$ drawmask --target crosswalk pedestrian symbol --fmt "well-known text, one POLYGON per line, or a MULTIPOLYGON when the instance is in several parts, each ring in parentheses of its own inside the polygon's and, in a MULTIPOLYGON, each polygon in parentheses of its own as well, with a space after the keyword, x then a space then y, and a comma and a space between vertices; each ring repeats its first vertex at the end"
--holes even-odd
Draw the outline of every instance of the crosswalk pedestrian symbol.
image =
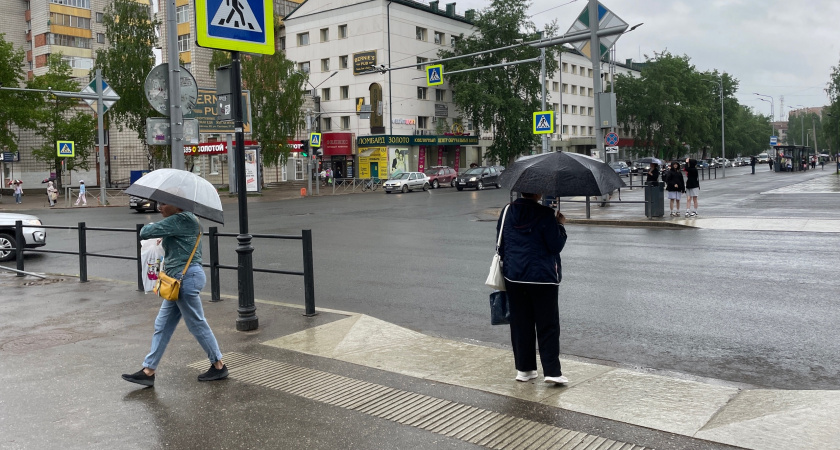
POLYGON ((274 31, 273 0, 196 0, 195 4, 196 18, 196 42, 201 47, 261 54, 273 54, 275 50, 274 31))
POLYGON ((443 65, 432 65, 426 67, 427 81, 427 86, 434 86, 443 84, 443 65))
POLYGON ((554 133, 554 111, 543 111, 539 112, 533 112, 533 134, 547 134, 554 133))
POLYGON ((56 145, 57 153, 57 157, 75 157, 75 148, 74 141, 57 141, 56 145))
POLYGON ((314 148, 318 148, 321 147, 321 133, 311 133, 310 136, 310 146, 314 148))

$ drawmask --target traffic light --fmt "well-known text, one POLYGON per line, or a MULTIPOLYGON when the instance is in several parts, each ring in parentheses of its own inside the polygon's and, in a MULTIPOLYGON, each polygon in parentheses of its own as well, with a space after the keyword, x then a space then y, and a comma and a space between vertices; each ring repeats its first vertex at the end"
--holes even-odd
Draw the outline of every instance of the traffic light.
POLYGON ((309 143, 306 141, 302 141, 302 145, 300 151, 300 155, 303 157, 308 157, 309 155, 309 143))
POLYGON ((323 148, 321 147, 317 147, 319 148, 315 148, 314 154, 317 156, 319 156, 323 155, 323 148))

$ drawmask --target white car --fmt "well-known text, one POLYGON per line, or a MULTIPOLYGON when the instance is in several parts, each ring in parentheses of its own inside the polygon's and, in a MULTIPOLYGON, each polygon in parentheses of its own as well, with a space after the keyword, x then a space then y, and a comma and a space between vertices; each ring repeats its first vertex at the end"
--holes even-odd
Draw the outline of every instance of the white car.
POLYGON ((24 214, 8 213, 0 213, 0 261, 9 261, 15 258, 15 250, 8 250, 16 247, 17 243, 15 239, 15 222, 19 220, 22 221, 23 228, 22 229, 26 248, 34 248, 46 245, 46 233, 45 229, 39 226, 43 224, 38 217, 24 214))
POLYGON ((386 193, 396 192, 399 191, 405 193, 414 190, 420 190, 427 191, 430 187, 429 179, 423 172, 403 172, 393 176, 382 184, 386 193))
POLYGON ((720 166, 725 167, 732 167, 732 165, 731 161, 725 158, 718 158, 717 161, 720 166))

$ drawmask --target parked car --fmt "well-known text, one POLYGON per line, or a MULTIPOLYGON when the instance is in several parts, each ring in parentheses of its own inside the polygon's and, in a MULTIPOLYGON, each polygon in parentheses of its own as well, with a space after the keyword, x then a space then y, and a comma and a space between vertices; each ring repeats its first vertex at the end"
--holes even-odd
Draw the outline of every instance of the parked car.
POLYGON ((720 163, 715 159, 706 159, 708 160, 703 160, 709 167, 714 168, 718 168, 722 167, 721 163, 720 163))
POLYGON ((433 166, 426 169, 425 174, 429 179, 430 185, 433 189, 437 189, 442 185, 449 185, 454 187, 457 174, 453 168, 446 166, 433 166))
POLYGON ((620 176, 629 176, 630 172, 630 169, 625 162, 617 161, 619 162, 613 162, 609 163, 610 167, 614 169, 616 173, 620 176))
POLYGON ((129 201, 129 207, 134 210, 141 213, 148 211, 152 211, 156 212, 160 210, 159 209, 157 202, 152 200, 144 199, 134 196, 130 196, 129 201))
POLYGON ((0 213, 0 261, 9 261, 15 258, 15 251, 8 249, 16 248, 17 244, 15 237, 15 222, 19 220, 22 221, 25 244, 25 248, 32 248, 44 246, 46 243, 46 232, 44 228, 40 227, 42 223, 38 217, 31 215, 12 213, 0 213))
POLYGON ((707 160, 698 160, 696 168, 699 170, 707 170, 709 167, 710 166, 707 160))
POLYGON ((404 193, 414 190, 421 190, 425 191, 431 188, 430 187, 429 179, 423 172, 402 172, 383 182, 383 188, 387 194, 398 191, 404 193))
POLYGON ((494 185, 498 188, 500 187, 499 180, 498 180, 500 172, 493 166, 487 167, 477 167, 469 169, 460 174, 459 175, 456 182, 456 187, 458 191, 462 191, 465 187, 474 188, 478 190, 483 190, 485 186, 494 185))
POLYGON ((731 161, 725 158, 718 158, 717 160, 721 167, 732 167, 732 165, 731 161))

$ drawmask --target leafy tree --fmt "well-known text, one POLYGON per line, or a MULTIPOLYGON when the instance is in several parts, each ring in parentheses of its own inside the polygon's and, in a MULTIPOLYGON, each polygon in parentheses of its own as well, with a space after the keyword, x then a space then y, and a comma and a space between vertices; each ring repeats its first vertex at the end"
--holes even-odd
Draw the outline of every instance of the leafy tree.
MULTIPOLYGON (((533 112, 541 110, 540 63, 522 64, 500 68, 481 70, 451 75, 445 73, 460 70, 534 58, 540 56, 540 49, 526 46, 446 62, 444 74, 456 95, 454 101, 459 110, 483 130, 493 130, 494 140, 488 151, 487 157, 509 164, 519 155, 532 149, 540 141, 533 133, 533 112)), ((519 38, 527 41, 537 39, 539 35, 534 24, 528 20, 526 13, 529 3, 523 0, 493 0, 489 7, 480 12, 475 22, 476 32, 468 37, 460 36, 453 49, 439 52, 441 58, 473 53, 513 45, 519 38)), ((547 75, 557 72, 559 47, 548 47, 546 51, 547 75)), ((552 24, 545 29, 545 34, 550 36, 556 33, 556 25, 552 24)))
MULTIPOLYGON (((136 132, 141 142, 146 143, 146 118, 159 115, 151 108, 145 97, 144 86, 145 78, 155 65, 153 49, 157 40, 155 30, 159 23, 151 17, 150 6, 131 0, 114 0, 106 7, 103 20, 108 46, 97 51, 91 76, 92 80, 96 69, 101 69, 103 77, 120 96, 120 100, 109 109, 105 119, 116 124, 121 131, 125 127, 136 132)), ((150 169, 154 160, 165 159, 165 154, 160 147, 152 146, 150 154, 150 169)))
MULTIPOLYGON (((828 147, 829 138, 823 132, 822 120, 819 114, 804 110, 789 115, 788 124, 788 143, 798 145, 807 145, 815 149, 814 134, 815 130, 817 134, 817 142, 816 148, 822 150, 828 147)), ((827 120, 833 117, 826 117, 827 120)), ((828 133, 832 133, 829 128, 828 133)))
MULTIPOLYGON (((15 153, 18 148, 17 137, 11 124, 21 128, 31 128, 35 126, 30 106, 37 98, 27 93, 8 91, 0 91, 0 149, 5 148, 15 153)), ((25 55, 23 49, 15 49, 12 43, 5 41, 5 35, 0 32, 0 85, 7 87, 18 87, 24 81, 24 74, 23 67, 25 55)))
MULTIPOLYGON (((57 175, 57 187, 61 187, 61 165, 64 161, 66 170, 88 170, 90 154, 95 142, 96 122, 93 116, 87 111, 80 110, 79 108, 89 109, 85 104, 80 105, 78 99, 52 96, 53 98, 36 102, 31 105, 32 113, 37 122, 36 129, 44 141, 43 145, 31 151, 37 161, 46 162, 57 175), (75 157, 57 157, 56 142, 60 140, 75 141, 75 157)), ((27 87, 33 89, 51 89, 57 91, 78 91, 78 85, 72 77, 72 71, 68 63, 62 59, 61 54, 51 54, 48 60, 48 72, 41 76, 36 77, 28 83, 27 87)))
MULTIPOLYGON (((304 126, 302 107, 304 103, 303 88, 306 81, 306 75, 296 71, 294 63, 286 58, 282 51, 271 55, 244 55, 241 60, 241 69, 243 88, 250 90, 252 130, 252 138, 260 143, 263 166, 270 167, 279 164, 285 164, 292 150, 287 141, 295 136, 304 126)), ((210 66, 211 72, 223 65, 230 63, 230 56, 228 52, 215 51, 211 59, 210 66)))
POLYGON ((836 66, 832 66, 832 70, 826 90, 830 100, 830 105, 826 108, 824 120, 826 121, 827 134, 832 137, 827 141, 831 143, 832 152, 836 153, 840 152, 840 63, 836 66))

